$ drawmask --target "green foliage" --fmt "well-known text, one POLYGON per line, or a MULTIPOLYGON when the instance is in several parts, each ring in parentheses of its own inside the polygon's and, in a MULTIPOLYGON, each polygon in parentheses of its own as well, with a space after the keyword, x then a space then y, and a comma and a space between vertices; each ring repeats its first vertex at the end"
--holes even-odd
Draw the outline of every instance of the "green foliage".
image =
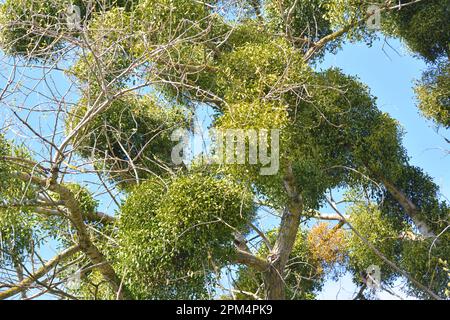
MULTIPOLYGON (((450 208, 448 204, 444 201, 440 201, 439 191, 439 187, 435 184, 430 176, 423 172, 423 170, 417 167, 407 165, 402 169, 401 173, 394 182, 397 187, 415 204, 418 210, 418 217, 427 223, 430 227, 432 231, 438 234, 447 226, 449 220, 450 208)), ((410 218, 401 205, 388 193, 383 193, 381 207, 384 214, 399 225, 406 221, 411 222, 410 218)))
POLYGON ((3 266, 10 264, 13 260, 19 260, 26 252, 30 252, 38 242, 33 231, 36 225, 37 221, 31 213, 30 208, 24 205, 24 201, 33 196, 36 191, 34 187, 27 184, 16 178, 12 173, 21 169, 21 165, 11 162, 3 161, 2 157, 6 156, 11 157, 28 157, 24 150, 14 145, 0 134, 0 265, 3 266))
MULTIPOLYGON (((317 208, 322 200, 322 195, 327 189, 346 183, 361 183, 362 175, 356 175, 345 168, 351 168, 372 173, 383 172, 393 175, 397 174, 404 158, 404 152, 400 144, 400 134, 396 123, 389 117, 383 114, 376 108, 375 100, 369 93, 366 87, 356 79, 345 75, 338 70, 332 69, 314 74, 299 60, 294 56, 284 61, 283 45, 269 44, 253 44, 237 49, 227 55, 227 64, 223 78, 219 74, 218 83, 230 91, 222 94, 230 101, 237 101, 228 106, 216 122, 216 127, 224 129, 236 128, 255 129, 282 128, 281 147, 281 159, 292 159, 295 175, 308 207, 317 208), (284 90, 292 83, 296 83, 299 89, 284 90), (272 96, 283 99, 272 104, 272 96), (309 96, 305 99, 298 99, 306 91, 309 96), (300 85, 305 82, 306 90, 300 85), (250 55, 255 58, 242 58, 250 55)), ((243 171, 248 173, 248 177, 268 196, 283 201, 279 196, 284 193, 281 182, 283 171, 279 175, 268 180, 258 176, 258 168, 246 167, 243 171)))
POLYGON ((78 201, 80 208, 84 214, 93 213, 95 212, 98 206, 99 202, 98 200, 94 199, 92 194, 91 193, 87 188, 80 185, 76 183, 69 183, 65 184, 66 189, 67 188, 73 193, 76 200, 78 201))
MULTIPOLYGON (((349 208, 347 212, 350 216, 349 222, 366 240, 374 246, 387 258, 392 261, 396 261, 397 256, 401 250, 398 242, 399 230, 394 227, 391 222, 383 217, 381 211, 374 205, 358 204, 349 208)), ((348 266, 353 275, 356 283, 361 283, 361 277, 371 265, 376 265, 380 267, 381 271, 381 280, 388 283, 395 279, 396 273, 379 257, 352 231, 348 237, 348 245, 349 255, 348 266)))
POLYGON ((308 90, 310 97, 305 101, 301 101, 295 108, 291 108, 291 116, 295 121, 290 130, 292 145, 288 148, 290 157, 295 160, 293 165, 299 187, 304 193, 304 198, 307 205, 316 208, 322 201, 324 192, 329 188, 359 185, 368 183, 366 176, 375 176, 381 172, 387 175, 395 176, 399 172, 405 157, 397 124, 394 120, 377 109, 374 98, 369 93, 367 87, 353 77, 345 75, 339 70, 331 69, 317 74, 309 83, 308 90))
POLYGON ((328 51, 336 51, 343 43, 347 39, 351 41, 358 41, 363 40, 369 43, 376 36, 373 32, 367 29, 365 23, 356 23, 365 17, 369 2, 357 0, 286 0, 280 1, 268 0, 264 1, 270 26, 277 32, 285 33, 288 39, 303 51, 309 48, 313 42, 317 42, 326 36, 331 34, 336 30, 345 28, 351 23, 356 24, 342 37, 337 37, 325 45, 325 50, 317 54, 315 58, 321 58, 328 51))
MULTIPOLYGON (((449 274, 441 267, 440 260, 447 259, 450 255, 450 238, 447 232, 441 236, 438 240, 434 241, 434 239, 414 240, 405 241, 403 245, 402 259, 400 261, 400 267, 406 271, 415 279, 426 285, 434 292, 440 296, 444 296, 450 279, 449 274)), ((419 290, 410 282, 408 288, 408 293, 419 298, 426 299, 430 299, 423 291, 419 290)))
POLYGON ((45 1, 27 0, 6 0, 0 7, 0 23, 2 27, 0 34, 0 46, 7 53, 11 55, 27 56, 36 59, 45 59, 55 55, 64 46, 65 36, 78 36, 77 31, 70 28, 67 23, 67 19, 69 12, 69 4, 75 5, 80 8, 81 20, 81 24, 88 22, 96 12, 104 12, 112 8, 119 7, 125 10, 131 10, 139 0, 97 0, 87 2, 80 0, 66 1, 68 0, 49 0, 45 1))
POLYGON ((160 55, 155 61, 168 83, 157 86, 169 99, 177 100, 191 106, 193 101, 214 100, 210 93, 216 91, 216 71, 214 54, 212 50, 205 45, 200 43, 187 43, 181 42, 176 44, 169 50, 160 55))
POLYGON ((216 94, 224 98, 227 102, 240 101, 252 102, 256 99, 270 98, 268 99, 278 99, 281 93, 276 90, 281 91, 293 84, 300 85, 310 69, 303 63, 301 54, 292 47, 285 40, 277 39, 266 43, 245 43, 231 51, 222 55, 218 67, 217 84, 218 90, 216 94))
MULTIPOLYGON (((155 95, 126 94, 115 100, 79 131, 71 142, 76 153, 84 159, 93 160, 95 168, 120 187, 126 197, 117 224, 96 226, 99 232, 92 231, 91 239, 117 271, 134 298, 210 298, 209 289, 217 283, 222 268, 232 263, 234 232, 246 234, 248 223, 255 218, 254 197, 266 201, 277 210, 286 207, 286 192, 283 180, 287 166, 291 166, 305 210, 321 208, 328 189, 348 188, 375 192, 374 181, 390 180, 418 207, 420 218, 429 223, 434 233, 439 235, 448 225, 449 205, 439 200, 438 186, 420 169, 410 166, 401 142, 402 133, 397 122, 376 108, 376 100, 359 80, 335 68, 316 72, 303 58, 311 44, 336 30, 355 24, 345 34, 330 41, 316 57, 339 48, 344 41, 370 41, 376 36, 364 23, 368 1, 352 0, 261 0, 262 8, 260 17, 251 16, 253 0, 231 5, 246 12, 241 20, 218 13, 208 4, 223 4, 219 1, 165 0, 98 0, 89 9, 86 1, 74 1, 81 7, 85 33, 69 29, 65 20, 66 1, 7 0, 0 6, 0 46, 7 55, 46 59, 64 51, 68 37, 92 45, 81 49, 82 55, 66 72, 80 84, 81 98, 66 120, 66 132, 71 131, 110 94, 121 89, 131 89, 136 80, 148 80, 155 95), (206 102, 215 108, 213 127, 217 129, 281 129, 280 170, 275 176, 261 176, 261 165, 225 165, 207 167, 194 163, 189 173, 171 163, 171 153, 175 143, 169 138, 174 129, 189 128, 190 118, 182 107, 172 106, 175 101, 190 108, 206 102), (166 100, 154 98, 162 92, 166 100)), ((448 275, 439 262, 450 255, 448 234, 443 234, 436 240, 400 236, 414 230, 410 216, 386 190, 381 190, 378 206, 360 203, 348 209, 351 224, 389 259, 399 264, 421 282, 443 295, 448 283, 448 275)), ((383 14, 383 32, 403 39, 411 50, 436 65, 426 73, 416 89, 421 111, 441 125, 450 127, 449 94, 449 13, 447 0, 429 0, 383 14)), ((353 232, 320 224, 308 231, 300 229, 286 271, 287 298, 313 299, 332 270, 346 265, 357 281, 369 265, 381 265, 383 281, 389 283, 398 276, 353 232)), ((64 245, 76 238, 64 217, 40 218, 21 201, 36 198, 36 189, 16 178, 12 173, 17 170, 31 171, 28 165, 0 160, 0 237, 2 249, 9 253, 0 263, 10 263, 31 249, 42 235, 52 235, 64 245)), ((262 275, 247 267, 240 267, 235 287, 238 298, 253 298, 248 291, 261 296, 264 286, 262 275)), ((82 289, 75 292, 85 298, 116 298, 97 269, 84 274, 82 289)), ((63 184, 73 192, 84 214, 94 213, 99 203, 87 190, 78 184, 63 184)), ((30 160, 28 153, 0 137, 0 156, 11 155, 30 160)), ((265 246, 257 248, 257 256, 267 260, 270 253, 265 246)), ((276 228, 268 236, 271 243, 275 242, 276 228)), ((422 296, 411 283, 410 294, 422 296)))
POLYGON ((366 19, 369 6, 377 3, 381 9, 385 4, 384 0, 371 1, 351 0, 329 0, 323 2, 322 6, 326 9, 325 16, 330 22, 333 30, 339 30, 348 29, 348 32, 343 35, 341 39, 336 39, 335 41, 339 47, 346 40, 353 42, 363 41, 370 45, 373 40, 377 37, 375 31, 368 28, 366 19), (349 29, 350 24, 354 25, 349 29))
POLYGON ((300 114, 298 118, 310 127, 305 130, 308 137, 299 140, 316 140, 313 144, 322 149, 320 155, 331 168, 333 164, 361 169, 365 167, 374 172, 395 172, 404 157, 397 123, 387 115, 380 112, 376 106, 376 100, 370 93, 367 87, 356 78, 345 75, 339 70, 331 69, 318 74, 318 81, 311 83, 311 102, 299 112, 307 113, 305 117, 300 114))
MULTIPOLYGON (((401 133, 396 122, 391 118, 377 109, 375 99, 370 94, 366 86, 353 77, 345 75, 339 70, 331 69, 318 73, 313 73, 300 62, 293 59, 286 65, 267 59, 267 69, 272 71, 264 72, 264 63, 256 63, 264 60, 264 56, 259 56, 256 52, 255 64, 239 59, 235 67, 236 81, 232 81, 234 72, 228 71, 224 79, 230 79, 231 87, 235 86, 229 101, 239 100, 234 103, 230 103, 213 124, 219 129, 281 129, 280 150, 281 168, 278 175, 267 177, 259 175, 260 166, 249 165, 225 166, 228 170, 238 177, 255 185, 258 191, 280 205, 285 201, 282 180, 286 163, 291 160, 298 187, 308 208, 318 208, 323 200, 323 196, 327 189, 342 186, 370 185, 367 176, 373 177, 382 174, 388 177, 395 177, 401 172, 406 156, 401 144, 401 133), (305 90, 308 94, 307 98, 299 99, 295 91, 287 93, 281 88, 283 100, 272 101, 259 96, 257 101, 245 102, 255 93, 263 91, 269 79, 275 79, 267 88, 267 92, 279 89, 276 74, 287 69, 286 75, 292 74, 290 81, 300 83, 305 82, 305 90), (237 97, 235 92, 244 93, 237 97), (244 78, 243 74, 249 75, 248 79, 244 78)), ((252 51, 257 52, 258 45, 251 45, 252 51)), ((268 58, 274 52, 267 51, 268 58)))
POLYGON ((326 16, 326 10, 325 5, 326 1, 314 0, 289 0, 275 1, 271 0, 269 1, 264 1, 268 17, 273 28, 278 32, 287 32, 289 37, 300 47, 305 46, 310 41, 316 42, 326 35, 332 32, 330 20, 326 16), (307 37, 308 41, 303 40, 307 37))
POLYGON ((226 38, 226 42, 224 44, 224 52, 229 52, 239 48, 247 45, 254 44, 268 44, 274 40, 276 36, 262 24, 256 20, 252 19, 244 19, 237 24, 231 26, 227 28, 226 38))
POLYGON ((87 31, 84 36, 89 38, 91 42, 96 43, 95 49, 82 56, 70 69, 68 74, 73 75, 84 84, 88 84, 92 87, 102 87, 102 81, 108 83, 114 80, 115 87, 124 87, 131 78, 129 74, 123 75, 124 71, 132 64, 135 57, 135 52, 133 49, 138 40, 138 34, 135 29, 136 25, 134 13, 126 11, 125 8, 117 7, 103 13, 98 13, 93 15, 89 22, 87 31))
MULTIPOLYGON (((441 266, 443 271, 447 272, 448 277, 450 278, 450 271, 448 267, 448 263, 447 260, 444 260, 440 259, 439 262, 441 266)), ((448 297, 450 297, 450 282, 447 284, 447 288, 445 290, 445 295, 448 297)))
MULTIPOLYGON (((385 15, 382 20, 383 24, 383 31, 388 34, 403 39, 411 51, 418 56, 423 58, 427 62, 436 64, 425 72, 421 80, 416 87, 415 90, 418 100, 418 107, 424 116, 433 120, 439 125, 446 127, 450 127, 450 107, 449 100, 450 94, 449 73, 450 41, 450 14, 449 5, 447 0, 432 0, 428 1, 422 1, 414 4, 401 7, 401 9, 392 11, 385 15)), ((410 1, 402 0, 398 3, 405 4, 410 1)))
POLYGON ((57 40, 59 31, 58 28, 59 17, 63 14, 65 8, 62 0, 45 1, 25 0, 7 0, 0 8, 0 23, 2 26, 2 31, 0 34, 0 41, 2 49, 9 54, 16 55, 29 55, 33 52, 38 57, 47 55, 49 51, 56 50, 60 48, 61 43, 57 40))
MULTIPOLYGON (((168 80, 182 83, 183 93, 190 101, 202 100, 214 102, 220 106, 218 99, 245 99, 249 101, 257 97, 257 91, 249 89, 237 97, 233 96, 233 92, 246 86, 255 81, 269 85, 276 77, 281 78, 282 73, 288 65, 292 65, 289 54, 296 55, 295 61, 299 61, 299 55, 291 50, 286 42, 273 36, 264 26, 252 19, 246 19, 236 24, 231 25, 226 23, 222 17, 213 15, 208 18, 210 31, 201 38, 201 42, 190 43, 182 42, 175 44, 173 50, 168 50, 167 55, 160 58, 160 67, 169 74, 168 80), (269 82, 265 81, 267 72, 273 73, 267 76, 269 82), (278 50, 285 50, 284 54, 278 50), (231 76, 233 84, 229 82, 231 76), (230 85, 237 86, 230 89, 230 85), (277 56, 272 57, 270 52, 277 56)), ((170 94, 180 97, 180 88, 176 86, 174 88, 166 86, 165 88, 170 94)))
POLYGON ((252 203, 253 198, 251 192, 242 185, 227 178, 196 173, 175 178, 166 186, 156 179, 143 183, 135 188, 121 209, 119 234, 121 248, 118 254, 121 269, 127 276, 127 284, 137 298, 181 298, 190 299, 207 297, 207 285, 213 281, 213 273, 228 263, 233 251, 234 232, 245 232, 249 221, 253 218, 254 210, 252 203))
MULTIPOLYGON (((218 117, 213 126, 218 130, 222 130, 224 143, 226 140, 226 130, 253 130, 256 135, 260 134, 262 130, 268 130, 267 135, 266 148, 268 156, 275 154, 276 150, 272 149, 271 129, 280 129, 279 151, 283 151, 288 150, 291 145, 289 131, 287 131, 289 122, 287 106, 275 101, 269 101, 259 102, 252 102, 254 103, 238 102, 229 106, 222 116, 218 117)), ((238 179, 254 186, 258 193, 268 198, 272 201, 281 204, 286 200, 282 182, 284 171, 284 167, 282 163, 277 175, 261 175, 261 170, 264 166, 260 163, 256 164, 249 164, 248 159, 245 164, 225 164, 222 168, 222 170, 232 175, 238 179)), ((245 136, 246 150, 249 150, 249 137, 245 136)), ((225 161, 225 156, 222 156, 220 160, 225 161)), ((280 154, 281 159, 286 155, 280 154)), ((224 151, 226 145, 222 145, 224 151)))
POLYGON ((190 35, 196 35, 208 25, 208 15, 211 13, 208 7, 199 2, 186 0, 177 1, 171 0, 142 0, 136 8, 137 20, 143 23, 143 31, 148 32, 150 42, 155 44, 160 43, 164 43, 171 39, 174 39, 181 34, 190 35))
MULTIPOLYGON (((404 6, 399 10, 394 10, 385 15, 383 21, 385 31, 390 34, 399 37, 403 39, 411 50, 430 62, 434 62, 440 58, 448 58, 450 54, 450 14, 448 0, 431 0, 429 1, 422 1, 414 5, 404 6)), ((402 0, 398 2, 404 4, 411 1, 402 0)))
MULTIPOLYGON (((40 214, 36 213, 38 194, 42 191, 38 186, 18 178, 14 173, 19 172, 28 173, 40 178, 41 174, 38 168, 31 166, 28 161, 32 161, 32 157, 25 147, 15 145, 12 141, 7 140, 0 134, 0 265, 5 266, 22 261, 25 255, 38 250, 42 244, 51 239, 58 241, 63 246, 73 244, 72 232, 68 226, 66 219, 59 216, 40 214), (9 157, 6 161, 2 157, 9 157)), ((87 189, 75 183, 65 184, 74 194, 80 205, 83 213, 87 214, 96 211, 98 203, 87 189)), ((53 200, 58 201, 59 197, 49 192, 53 200)))
MULTIPOLYGON (((166 174, 173 165, 171 159, 172 148, 177 143, 171 141, 170 136, 175 129, 188 127, 188 119, 180 108, 172 107, 164 107, 151 96, 140 97, 132 95, 128 95, 116 100, 103 112, 91 121, 85 129, 79 132, 76 138, 77 151, 82 157, 94 159, 96 168, 106 171, 111 179, 119 183, 124 187, 133 183, 138 179, 143 179, 156 174, 166 174)), ((91 100, 83 99, 73 112, 72 116, 66 123, 67 130, 74 128, 86 113, 91 100)))
POLYGON ((1 241, 0 266, 11 265, 12 261, 21 259, 25 253, 33 251, 34 245, 33 241, 35 238, 33 232, 33 228, 35 225, 35 220, 30 215, 29 211, 26 209, 2 209, 0 211, 0 237, 1 241))
POLYGON ((230 105, 226 112, 222 116, 218 118, 215 124, 216 127, 222 129, 244 129, 242 130, 252 129, 275 128, 282 129, 286 127, 289 123, 287 108, 287 106, 274 101, 261 102, 257 101, 257 102, 248 103, 244 102, 237 102, 236 104, 230 105))
POLYGON ((418 101, 418 106, 424 116, 433 120, 439 125, 441 125, 446 128, 450 128, 450 62, 446 61, 439 64, 425 72, 421 80, 415 90, 418 101))

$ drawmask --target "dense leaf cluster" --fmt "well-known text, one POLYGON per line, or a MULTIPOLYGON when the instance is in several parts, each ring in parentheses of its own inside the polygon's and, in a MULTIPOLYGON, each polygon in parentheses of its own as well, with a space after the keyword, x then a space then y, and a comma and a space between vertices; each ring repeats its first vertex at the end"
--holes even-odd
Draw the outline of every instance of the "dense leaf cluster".
POLYGON ((121 270, 127 277, 127 284, 137 298, 204 298, 208 296, 207 285, 212 283, 222 267, 227 264, 233 253, 234 233, 246 233, 248 221, 254 217, 253 197, 251 192, 244 186, 226 177, 220 177, 199 173, 179 176, 165 183, 155 178, 134 188, 121 210, 119 228, 120 250, 117 254, 121 270))

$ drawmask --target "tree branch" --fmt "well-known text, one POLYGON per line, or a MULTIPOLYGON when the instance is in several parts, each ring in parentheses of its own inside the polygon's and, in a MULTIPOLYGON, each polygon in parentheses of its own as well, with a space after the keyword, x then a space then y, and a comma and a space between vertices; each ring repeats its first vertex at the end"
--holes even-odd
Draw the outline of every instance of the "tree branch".
POLYGON ((234 260, 235 263, 243 264, 260 272, 265 272, 271 268, 270 264, 266 261, 256 256, 249 252, 238 249, 236 249, 234 260))
POLYGON ((342 217, 345 222, 349 227, 361 240, 365 244, 381 259, 388 265, 393 269, 398 272, 414 284, 418 289, 422 290, 428 294, 432 298, 437 300, 441 300, 443 299, 428 288, 415 279, 405 271, 399 268, 395 263, 391 261, 383 254, 371 243, 363 236, 353 227, 339 210, 336 205, 333 201, 327 198, 327 201, 336 213, 342 217))
POLYGON ((295 179, 293 174, 291 165, 289 165, 284 180, 285 188, 289 198, 289 202, 283 213, 278 235, 277 239, 273 248, 272 252, 279 270, 283 269, 287 262, 295 241, 300 223, 300 216, 303 210, 303 202, 301 196, 298 191, 295 183, 295 179))
POLYGON ((120 279, 111 265, 97 247, 92 242, 86 228, 84 222, 83 213, 73 193, 65 187, 53 181, 53 179, 45 180, 29 174, 20 172, 15 172, 16 176, 23 181, 33 183, 56 193, 61 197, 61 200, 65 201, 65 205, 68 210, 70 220, 72 224, 77 232, 78 240, 81 249, 89 258, 93 264, 97 265, 97 268, 111 287, 118 295, 120 299, 124 298, 126 299, 130 298, 126 290, 121 283, 120 279))
MULTIPOLYGON (((318 41, 314 43, 312 47, 305 53, 304 57, 304 61, 308 61, 320 50, 324 47, 330 42, 340 37, 359 25, 366 22, 374 13, 367 13, 362 19, 350 22, 349 24, 338 30, 330 34, 325 36, 318 41)), ((400 5, 390 6, 390 1, 386 1, 384 6, 380 7, 380 12, 388 11, 411 5, 423 1, 421 0, 415 0, 408 3, 402 4, 400 5)))
POLYGON ((436 236, 429 226, 425 220, 420 217, 420 213, 418 209, 414 203, 400 190, 396 186, 386 179, 382 178, 382 182, 390 193, 399 203, 410 217, 420 232, 424 237, 434 237, 436 236))
POLYGON ((0 301, 11 297, 23 291, 28 289, 32 283, 33 283, 53 269, 61 261, 71 256, 80 250, 80 246, 78 244, 67 249, 56 256, 50 260, 46 263, 32 275, 23 280, 9 289, 0 293, 0 301))

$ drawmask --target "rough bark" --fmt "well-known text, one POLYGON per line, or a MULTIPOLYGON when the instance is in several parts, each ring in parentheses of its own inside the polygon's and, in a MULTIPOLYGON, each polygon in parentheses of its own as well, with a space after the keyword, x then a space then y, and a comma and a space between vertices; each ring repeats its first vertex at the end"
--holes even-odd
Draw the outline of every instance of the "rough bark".
POLYGON ((238 249, 236 249, 235 257, 235 261, 234 262, 246 265, 251 268, 255 270, 263 273, 269 270, 270 268, 270 264, 266 261, 256 256, 249 252, 238 249))
POLYGON ((276 268, 273 267, 263 274, 265 289, 265 300, 282 300, 286 299, 285 290, 285 286, 283 274, 280 274, 276 268))

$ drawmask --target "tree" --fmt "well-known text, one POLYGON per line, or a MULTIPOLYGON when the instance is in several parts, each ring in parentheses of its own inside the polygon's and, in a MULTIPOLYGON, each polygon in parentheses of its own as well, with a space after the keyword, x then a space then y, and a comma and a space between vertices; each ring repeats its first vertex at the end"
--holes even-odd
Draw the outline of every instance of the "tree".
MULTIPOLYGON (((411 50, 433 65, 417 88, 422 112, 448 128, 448 76, 449 36, 447 3, 443 0, 387 1, 247 0, 225 1, 157 0, 127 0, 67 1, 7 0, 0 6, 0 40, 5 68, 0 99, 4 114, 0 136, 0 298, 52 295, 62 298, 115 299, 201 299, 213 297, 217 288, 225 287, 231 299, 313 299, 327 278, 349 271, 361 289, 358 298, 369 297, 367 267, 378 264, 384 272, 379 284, 382 289, 400 277, 408 283, 407 293, 423 298, 444 299, 450 278, 442 262, 450 256, 449 205, 440 198, 439 188, 425 172, 411 165, 402 143, 402 131, 396 121, 378 109, 367 85, 335 68, 321 71, 315 68, 326 52, 338 50, 347 41, 369 43, 380 34, 367 26, 369 4, 378 3, 384 34, 402 38, 411 50), (178 144, 172 134, 177 128, 194 132, 193 116, 204 105, 214 110, 211 127, 221 132, 245 131, 259 136, 259 149, 279 155, 279 169, 275 174, 261 175, 264 164, 245 159, 244 163, 208 161, 201 155, 181 164, 172 160, 178 144), (38 253, 50 243, 56 243, 60 253, 46 262, 38 253), (278 219, 275 227, 257 225, 261 211, 268 211, 278 219), (279 150, 274 146, 275 136, 263 140, 261 133, 279 129, 279 150), (332 194, 337 188, 344 189, 345 213, 332 194), (225 270, 235 279, 224 285, 225 270), (109 200, 113 204, 106 214, 101 210, 109 200), (334 213, 322 213, 326 204, 334 213)), ((251 134, 243 142, 251 147, 251 134)), ((223 146, 220 139, 209 146, 223 146)))
POLYGON ((424 1, 413 6, 407 6, 407 1, 399 1, 406 6, 402 10, 393 11, 390 16, 386 21, 384 28, 387 33, 402 38, 414 54, 419 57, 424 59, 430 66, 416 86, 416 91, 418 102, 418 107, 425 116, 435 121, 437 125, 449 128, 450 110, 449 101, 450 97, 449 70, 450 45, 449 41, 450 35, 450 13, 448 9, 448 3, 445 1, 424 1))

